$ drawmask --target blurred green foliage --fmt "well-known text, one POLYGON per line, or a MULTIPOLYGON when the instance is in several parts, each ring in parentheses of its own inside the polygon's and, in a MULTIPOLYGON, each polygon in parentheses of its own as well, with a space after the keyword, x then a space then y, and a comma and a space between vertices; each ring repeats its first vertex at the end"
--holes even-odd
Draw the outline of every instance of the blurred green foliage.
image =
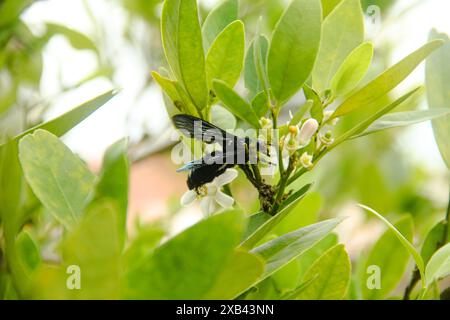
MULTIPOLYGON (((0 193, 0 298, 67 299, 202 299, 253 299, 356 298, 383 299, 397 292, 411 258, 390 229, 366 252, 367 257, 354 257, 351 266, 348 253, 332 231, 340 219, 322 220, 331 217, 349 201, 357 200, 387 214, 390 220, 397 220, 396 227, 410 242, 415 234, 422 245, 422 257, 426 265, 427 284, 431 287, 448 274, 448 225, 441 217, 443 209, 424 192, 424 186, 434 177, 421 166, 413 165, 397 147, 395 137, 399 130, 384 132, 345 144, 326 157, 314 173, 295 182, 290 187, 300 192, 274 217, 259 211, 258 204, 244 179, 239 179, 233 189, 246 214, 239 210, 228 211, 204 220, 176 236, 170 235, 165 224, 138 225, 131 235, 126 230, 129 174, 128 143, 122 139, 107 149, 100 174, 91 173, 84 162, 58 139, 113 97, 113 92, 106 93, 49 122, 41 123, 47 105, 40 100, 23 103, 23 88, 27 88, 25 100, 39 95, 43 65, 42 51, 53 35, 65 36, 75 50, 92 50, 98 57, 100 70, 91 77, 112 74, 99 41, 62 25, 45 24, 45 33, 38 35, 33 33, 20 16, 34 1, 2 0, 0 8, 0 193), (380 265, 383 274, 381 291, 368 291, 366 285, 366 266, 380 265), (24 113, 25 117, 8 126, 11 114, 24 113), (81 289, 77 290, 77 269, 71 266, 79 266, 81 274, 81 289), (311 180, 318 181, 312 189, 299 190, 311 180), (388 251, 396 260, 385 259, 388 251), (29 116, 35 110, 39 116, 29 116)), ((267 100, 261 92, 265 88, 257 66, 266 68, 266 60, 258 61, 258 55, 270 57, 270 43, 265 36, 271 33, 286 6, 282 0, 241 0, 239 4, 239 14, 222 16, 223 24, 208 22, 208 10, 200 3, 199 10, 202 18, 196 26, 197 40, 204 38, 211 23, 217 27, 207 39, 215 50, 209 55, 181 37, 187 47, 181 53, 198 61, 206 58, 204 82, 198 63, 190 72, 180 74, 185 81, 201 82, 200 91, 195 83, 190 87, 169 78, 169 73, 154 77, 170 99, 183 101, 189 110, 208 108, 209 88, 213 88, 224 105, 210 108, 212 122, 240 126, 245 122, 258 127, 258 119, 267 113, 267 100), (238 60, 244 62, 243 32, 237 18, 244 21, 247 53, 245 61, 245 85, 250 91, 250 103, 232 90, 242 66, 232 69, 238 60), (237 33, 242 41, 230 43, 226 30, 237 33), (228 75, 213 69, 222 61, 228 75), (234 47, 229 56, 224 47, 234 47), (257 28, 259 16, 265 17, 257 28)), ((330 50, 318 47, 319 56, 334 73, 362 41, 362 12, 375 3, 384 15, 396 1, 361 1, 345 1, 351 9, 333 12, 341 1, 323 1, 323 19, 331 26, 323 30, 331 48, 338 53, 336 61, 329 61, 330 50), (356 12, 354 8, 359 8, 355 19, 359 26, 345 48, 330 45, 345 25, 336 16, 356 12)), ((152 37, 151 46, 135 43, 151 59, 149 67, 165 64, 161 55, 150 51, 161 51, 159 35, 161 1, 121 0, 116 3, 124 7, 131 20, 141 18, 152 37)), ((429 60, 427 81, 433 84, 428 92, 430 107, 442 110, 443 92, 434 85, 439 76, 448 78, 448 69, 439 65, 438 55, 448 56, 445 50, 440 50, 429 60)), ((402 79, 397 79, 377 100, 339 123, 337 133, 345 133, 370 115, 393 102, 387 92, 402 79)), ((315 67, 311 84, 322 98, 333 81, 315 67)), ((293 88, 280 88, 275 94, 279 101, 286 101, 302 84, 289 83, 293 88)), ((271 58, 269 80, 273 85, 283 76, 278 75, 280 58, 271 58)), ((400 111, 414 111, 420 103, 420 93, 399 106, 400 111)), ((379 70, 388 68, 382 62, 389 52, 379 50, 375 52, 379 70)), ((280 117, 285 118, 289 110, 297 112, 299 102, 288 102, 280 117)), ((354 90, 336 91, 338 102, 356 94, 354 90)), ((279 43, 295 41, 279 27, 279 43)), ((437 137, 444 158, 448 139, 437 137)), ((178 54, 168 63, 183 68, 178 54)), ((195 12, 191 11, 184 22, 191 27, 195 12)), ((435 117, 435 112, 418 115, 419 120, 435 117)), ((360 82, 340 76, 348 81, 352 90, 360 82)), ((399 119, 390 117, 379 119, 391 124, 399 119)), ((294 63, 293 71, 303 70, 301 63, 294 63)), ((423 297, 438 299, 430 290, 423 297)), ((392 73, 403 79, 409 71, 403 75, 394 69, 392 73)), ((422 60, 424 56, 412 63, 410 70, 422 60)), ((368 78, 376 73, 371 67, 368 78)), ((400 114, 403 122, 407 114, 400 114)))

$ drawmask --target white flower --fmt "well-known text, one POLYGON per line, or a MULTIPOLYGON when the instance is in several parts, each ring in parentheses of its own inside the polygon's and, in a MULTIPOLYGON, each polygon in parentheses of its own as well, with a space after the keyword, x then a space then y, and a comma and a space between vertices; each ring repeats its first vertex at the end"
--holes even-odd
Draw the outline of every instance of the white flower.
POLYGON ((228 208, 232 207, 234 203, 234 199, 221 191, 221 187, 230 183, 238 176, 238 172, 234 169, 227 169, 225 173, 217 177, 210 183, 204 185, 197 189, 197 191, 193 190, 187 191, 182 197, 180 202, 184 207, 190 204, 196 199, 200 199, 200 206, 204 215, 207 216, 211 215, 212 213, 216 211, 216 203, 224 208, 228 208))
POLYGON ((316 119, 311 118, 307 120, 306 120, 302 126, 299 133, 299 142, 301 147, 307 146, 310 142, 312 138, 317 131, 319 127, 319 124, 316 119))
POLYGON ((308 154, 307 152, 304 152, 300 158, 300 161, 301 165, 307 169, 308 169, 312 168, 313 164, 312 159, 313 161, 313 156, 308 154))

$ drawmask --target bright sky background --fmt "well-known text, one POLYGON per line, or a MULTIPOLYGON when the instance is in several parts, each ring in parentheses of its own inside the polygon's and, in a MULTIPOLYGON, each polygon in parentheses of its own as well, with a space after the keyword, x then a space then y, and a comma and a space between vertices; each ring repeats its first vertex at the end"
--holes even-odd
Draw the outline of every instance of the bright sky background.
MULTIPOLYGON (((66 137, 66 141, 73 150, 87 159, 98 161, 107 146, 124 136, 128 136, 137 140, 142 132, 135 130, 145 124, 149 131, 156 134, 162 130, 168 122, 159 91, 156 87, 151 87, 139 102, 133 100, 150 70, 141 70, 144 58, 119 41, 121 37, 113 37, 114 41, 110 45, 120 69, 116 81, 123 90, 119 96, 75 129, 66 137), (133 110, 132 129, 125 126, 129 110, 133 110)), ((440 31, 450 33, 450 0, 401 0, 389 19, 382 15, 383 23, 389 22, 389 27, 375 38, 375 46, 387 39, 395 40, 395 51, 393 52, 392 63, 397 61, 426 42, 429 30, 434 27, 440 31), (413 4, 416 6, 404 16, 396 16, 402 9, 413 4)), ((64 38, 58 37, 51 41, 45 52, 45 72, 42 83, 42 92, 46 98, 52 98, 58 92, 59 74, 63 75, 62 81, 67 84, 75 83, 91 72, 95 66, 95 58, 92 53, 73 50, 64 38)), ((47 0, 35 4, 26 13, 24 18, 35 32, 39 32, 39 27, 43 21, 56 22, 92 35, 92 25, 81 0, 62 1, 58 0, 47 0)), ((435 146, 430 123, 414 126, 397 139, 413 161, 428 163, 431 170, 443 170, 444 166, 435 146)), ((46 117, 51 118, 113 87, 109 81, 101 79, 90 82, 69 94, 65 94, 63 99, 55 99, 52 108, 46 117)), ((106 21, 112 34, 120 32, 125 22, 122 10, 110 0, 87 0, 89 4, 99 16, 95 18, 106 21)), ((423 83, 423 64, 408 80, 403 89, 414 83, 423 83)), ((204 3, 212 4, 216 0, 209 0, 204 3)))

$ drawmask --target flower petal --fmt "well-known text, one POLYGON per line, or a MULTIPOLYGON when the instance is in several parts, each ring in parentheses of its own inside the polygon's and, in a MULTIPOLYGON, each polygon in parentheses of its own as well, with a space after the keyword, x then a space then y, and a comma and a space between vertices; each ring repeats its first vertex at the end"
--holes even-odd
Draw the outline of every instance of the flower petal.
POLYGON ((181 198, 180 202, 182 206, 186 206, 190 204, 196 199, 197 195, 197 194, 194 190, 190 190, 186 192, 185 192, 181 198))
POLYGON ((200 205, 202 212, 205 217, 210 216, 215 210, 214 197, 207 196, 201 199, 200 205))
POLYGON ((234 202, 234 199, 228 195, 227 195, 221 191, 218 191, 215 197, 215 201, 220 205, 225 208, 229 208, 233 206, 234 202))
POLYGON ((216 185, 220 187, 221 186, 228 184, 234 180, 238 175, 238 174, 237 170, 233 169, 227 169, 223 174, 216 178, 216 182, 215 180, 216 185))

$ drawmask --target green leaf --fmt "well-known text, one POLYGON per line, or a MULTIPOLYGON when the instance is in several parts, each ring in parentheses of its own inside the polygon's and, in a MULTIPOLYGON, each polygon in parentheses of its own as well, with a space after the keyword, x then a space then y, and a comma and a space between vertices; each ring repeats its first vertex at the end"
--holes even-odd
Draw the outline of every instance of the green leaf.
POLYGON ((40 252, 38 245, 28 230, 24 230, 20 232, 16 239, 15 245, 19 258, 22 267, 26 272, 30 276, 38 268, 41 263, 41 259, 40 252))
POLYGON ((442 45, 442 41, 436 40, 428 43, 399 62, 384 72, 375 79, 353 94, 338 107, 332 117, 333 118, 339 117, 347 114, 372 102, 388 93, 404 80, 425 58, 442 45))
POLYGON ((310 248, 330 233, 341 221, 341 219, 331 219, 314 224, 277 238, 251 250, 252 253, 259 254, 266 262, 266 267, 262 279, 266 278, 287 264, 310 248))
POLYGON ((63 245, 64 262, 66 266, 75 265, 80 266, 81 276, 81 290, 65 290, 69 291, 75 291, 76 298, 83 299, 116 299, 120 297, 120 289, 121 256, 120 241, 118 233, 117 207, 112 202, 106 201, 102 201, 91 205, 86 211, 80 223, 68 236, 63 245))
POLYGON ((258 118, 264 117, 267 113, 269 109, 269 102, 266 94, 263 90, 257 94, 256 95, 251 102, 251 104, 258 118))
POLYGON ((294 114, 292 119, 291 119, 289 124, 290 126, 294 125, 298 125, 305 115, 310 111, 314 104, 314 101, 312 100, 307 100, 303 105, 299 107, 298 111, 294 114))
POLYGON ((359 135, 367 129, 370 125, 383 116, 395 108, 396 108, 403 104, 408 103, 409 99, 413 99, 415 95, 420 94, 420 87, 413 90, 408 93, 387 106, 386 106, 370 116, 366 119, 360 122, 354 127, 349 130, 336 139, 332 146, 329 147, 329 150, 340 144, 350 138, 355 137, 359 135))
POLYGON ((326 18, 336 7, 342 0, 321 0, 323 11, 323 17, 326 18))
POLYGON ((219 4, 209 13, 204 22, 202 27, 203 43, 206 52, 210 47, 216 38, 229 24, 238 19, 238 0, 224 0, 219 4))
POLYGON ((261 275, 264 269, 264 262, 258 256, 241 250, 236 250, 229 261, 227 262, 212 289, 206 294, 205 299, 212 300, 223 300, 234 299, 242 293, 248 288, 252 286, 261 275))
POLYGON ((18 157, 18 147, 16 141, 8 141, 0 150, 0 219, 2 222, 5 235, 3 236, 13 239, 18 231, 22 222, 19 218, 21 205, 21 200, 23 184, 23 176, 18 157))
MULTIPOLYGON (((301 201, 312 185, 310 183, 302 188, 293 195, 296 199, 291 199, 291 201, 279 210, 275 216, 273 216, 262 224, 241 243, 240 247, 251 249, 271 231, 289 214, 290 214, 295 207, 297 203, 301 201)), ((265 221, 263 220, 258 218, 258 221, 265 221)))
POLYGON ((243 237, 244 241, 246 239, 265 223, 273 217, 269 214, 265 212, 261 211, 254 214, 251 214, 248 218, 247 227, 243 237))
POLYGON ((18 142, 23 136, 30 134, 39 129, 45 130, 59 137, 63 135, 85 119, 102 106, 118 93, 117 91, 113 90, 105 93, 81 105, 76 107, 64 114, 56 118, 44 123, 38 125, 20 134, 13 139, 18 142))
POLYGON ((398 229, 394 226, 385 218, 380 214, 371 208, 363 205, 359 204, 360 207, 372 213, 384 223, 394 234, 400 242, 405 248, 413 258, 415 262, 418 269, 419 269, 422 281, 422 286, 425 286, 425 266, 422 258, 420 254, 414 247, 411 242, 406 239, 398 229))
POLYGON ((302 86, 309 76, 314 65, 320 42, 322 13, 321 12, 321 5, 319 0, 293 0, 286 10, 275 28, 269 50, 267 67, 268 77, 273 95, 280 105, 290 99, 302 86))
POLYGON ((236 119, 233 114, 226 109, 219 105, 214 105, 211 109, 211 123, 217 126, 226 130, 234 130, 236 127, 236 119))
POLYGON ((161 22, 161 28, 163 45, 166 57, 169 64, 174 75, 186 91, 192 101, 198 109, 202 109, 206 107, 208 103, 208 93, 205 70, 205 59, 200 26, 198 18, 197 0, 166 0, 163 6, 161 22))
POLYGON ((206 57, 206 76, 209 87, 212 88, 212 81, 215 79, 221 80, 231 87, 233 87, 239 79, 242 70, 244 57, 245 43, 244 24, 240 21, 235 21, 226 27, 218 36, 210 48, 206 57))
POLYGON ((201 299, 212 289, 226 263, 233 256, 233 250, 238 243, 244 227, 243 213, 239 211, 230 211, 226 213, 215 215, 198 223, 165 243, 154 251, 142 264, 127 273, 127 286, 128 290, 127 297, 135 299, 201 299))
POLYGON ((322 37, 316 63, 312 72, 312 78, 313 88, 322 94, 325 90, 330 89, 332 79, 343 62, 352 51, 364 41, 364 17, 362 12, 360 0, 343 0, 327 17, 324 21, 322 27, 322 37))
POLYGON ((153 252, 156 247, 161 241, 165 234, 164 230, 157 226, 149 225, 144 226, 139 226, 135 232, 132 240, 127 243, 129 243, 123 255, 123 259, 124 267, 125 272, 132 269, 137 266, 153 252))
POLYGON ((303 87, 304 94, 306 99, 309 101, 313 101, 313 103, 310 109, 310 113, 311 117, 315 119, 320 123, 323 121, 323 107, 322 100, 317 92, 306 84, 303 87))
MULTIPOLYGON (((428 104, 430 109, 441 109, 443 108, 450 109, 450 66, 448 62, 450 55, 450 40, 446 34, 441 34, 433 30, 430 34, 430 39, 440 39, 444 41, 444 45, 441 49, 430 56, 426 63, 426 80, 428 104)), ((450 116, 439 119, 433 120, 433 127, 435 138, 439 148, 442 157, 448 168, 450 169, 450 116)))
POLYGON ((351 91, 356 87, 366 74, 372 60, 373 54, 373 45, 369 42, 365 42, 353 50, 344 61, 335 74, 331 81, 331 88, 333 96, 341 96, 345 95, 351 91))
POLYGON ((257 65, 255 58, 259 54, 256 51, 257 47, 256 42, 259 41, 259 47, 260 51, 259 53, 262 58, 262 69, 266 71, 268 49, 269 47, 269 41, 266 36, 260 34, 256 39, 252 41, 248 49, 245 57, 244 72, 244 80, 245 86, 249 91, 249 97, 255 97, 259 92, 263 90, 263 86, 261 82, 258 74, 257 65))
POLYGON ((325 237, 305 252, 298 258, 299 262, 299 272, 300 278, 302 278, 319 257, 323 255, 326 251, 337 244, 338 244, 338 238, 335 233, 331 233, 325 237))
POLYGON ((444 219, 438 223, 430 230, 425 239, 421 251, 421 255, 423 259, 425 264, 427 264, 433 254, 444 244, 448 242, 448 238, 443 244, 443 240, 445 233, 447 227, 448 229, 448 225, 444 219))
POLYGON ((121 139, 112 145, 107 149, 103 160, 103 164, 95 190, 95 201, 104 198, 114 201, 117 206, 117 224, 118 228, 117 233, 119 239, 121 250, 125 244, 126 236, 126 228, 128 201, 129 165, 127 152, 128 144, 128 139, 121 139))
POLYGON ((67 27, 63 25, 52 23, 46 23, 47 31, 46 37, 50 37, 58 34, 64 36, 70 43, 72 47, 79 50, 86 49, 90 50, 97 51, 97 47, 95 43, 89 37, 84 34, 73 29, 67 27))
POLYGON ((88 169, 85 163, 60 141, 57 137, 46 131, 42 130, 38 130, 31 134, 26 136, 20 140, 19 147, 19 157, 24 173, 26 179, 36 196, 55 218, 68 229, 72 228, 81 216, 88 196, 92 189, 94 184, 95 177, 88 169))
MULTIPOLYGON (((369 266, 375 265, 380 268, 381 276, 381 285, 380 289, 369 289, 366 283, 366 279, 362 281, 361 286, 363 297, 370 300, 378 300, 386 298, 391 291, 396 288, 396 287, 402 279, 410 258, 408 251, 398 242, 396 234, 392 230, 388 229, 379 239, 374 246, 371 251, 366 262, 366 271, 369 266), (389 258, 387 257, 395 257, 395 259, 389 258)), ((411 216, 405 216, 396 223, 395 227, 408 241, 412 241, 413 235, 413 221, 411 216)), ((364 277, 367 278, 368 274, 364 274, 364 277)))
POLYGON ((389 129, 417 124, 422 122, 439 118, 444 117, 450 115, 450 109, 429 109, 431 110, 408 111, 387 114, 381 117, 370 125, 370 126, 361 133, 357 135, 352 137, 353 138, 359 137, 375 133, 380 131, 389 129))
POLYGON ((280 297, 280 300, 294 300, 312 284, 315 278, 313 278, 309 280, 300 284, 297 288, 287 293, 280 297))
POLYGON ((0 27, 4 27, 18 19, 20 14, 30 5, 32 4, 33 0, 6 0, 1 2, 0 7, 1 5, 0 16, 0 27))
POLYGON ((425 275, 427 286, 431 285, 433 281, 442 279, 450 275, 450 244, 447 244, 438 250, 431 258, 428 263, 426 267, 425 275))
POLYGON ((224 82, 219 80, 214 80, 213 85, 214 91, 217 96, 223 103, 226 108, 232 113, 241 119, 245 121, 251 125, 255 128, 260 128, 259 120, 251 106, 231 88, 224 82))
POLYGON ((158 84, 159 84, 163 91, 171 101, 172 103, 179 111, 193 115, 199 115, 195 107, 192 103, 187 94, 181 86, 178 81, 169 79, 160 75, 157 72, 153 71, 152 76, 158 84))
POLYGON ((345 249, 344 245, 340 244, 333 247, 324 253, 311 267, 306 273, 302 281, 305 282, 312 280, 312 283, 304 290, 300 294, 296 299, 321 300, 338 300, 343 299, 349 287, 351 272, 351 268, 350 259, 345 249))
POLYGON ((318 214, 322 206, 323 201, 321 195, 318 193, 309 193, 291 209, 291 213, 284 218, 274 229, 274 232, 278 235, 282 235, 312 224, 318 221, 318 214))

